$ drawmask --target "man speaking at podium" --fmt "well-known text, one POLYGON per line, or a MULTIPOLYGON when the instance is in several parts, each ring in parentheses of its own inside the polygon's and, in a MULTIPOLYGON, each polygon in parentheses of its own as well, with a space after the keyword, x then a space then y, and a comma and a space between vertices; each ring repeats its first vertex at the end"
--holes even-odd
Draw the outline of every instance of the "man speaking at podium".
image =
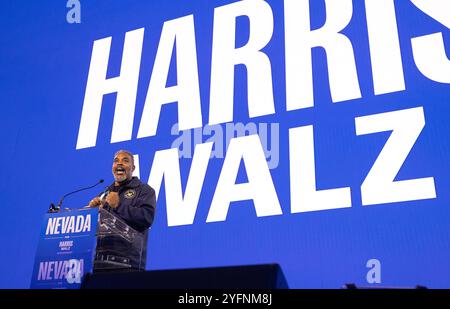
MULTIPOLYGON (((112 171, 114 178, 114 182, 103 192, 89 202, 89 207, 98 207, 108 211, 123 220, 124 222, 137 231, 144 234, 144 251, 146 251, 146 247, 148 230, 151 226, 154 219, 156 203, 155 191, 147 184, 143 183, 136 177, 132 175, 135 168, 133 155, 128 151, 124 150, 120 150, 115 153, 113 162, 112 171)), ((121 244, 120 243, 108 244, 116 248, 121 244)), ((144 254, 144 268, 145 266, 145 252, 144 254)), ((140 263, 141 267, 136 268, 142 268, 142 263, 140 263)))

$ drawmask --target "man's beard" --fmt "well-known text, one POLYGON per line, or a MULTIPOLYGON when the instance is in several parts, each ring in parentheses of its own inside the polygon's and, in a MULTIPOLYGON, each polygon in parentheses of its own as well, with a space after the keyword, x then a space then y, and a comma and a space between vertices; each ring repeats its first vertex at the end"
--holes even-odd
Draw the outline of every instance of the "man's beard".
POLYGON ((125 174, 123 175, 114 175, 114 177, 115 181, 119 183, 123 182, 127 180, 127 175, 125 174))

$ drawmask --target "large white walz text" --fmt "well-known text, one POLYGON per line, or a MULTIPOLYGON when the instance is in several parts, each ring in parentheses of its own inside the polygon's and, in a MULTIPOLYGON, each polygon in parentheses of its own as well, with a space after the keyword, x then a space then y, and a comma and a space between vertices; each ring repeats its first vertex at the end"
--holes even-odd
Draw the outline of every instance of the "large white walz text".
MULTIPOLYGON (((355 118, 356 135, 361 135, 388 131, 392 132, 361 186, 362 205, 370 205, 436 198, 434 177, 399 180, 394 180, 412 149, 425 125, 423 108, 419 107, 355 118)), ((235 201, 252 200, 258 217, 280 215, 282 210, 258 134, 231 139, 207 217, 206 222, 226 221, 230 203, 235 201), (248 182, 236 184, 239 167, 242 161, 248 178, 248 182)), ((193 224, 212 149, 213 142, 196 145, 183 196, 178 152, 176 148, 156 152, 153 162, 148 183, 154 188, 158 197, 163 178, 165 187, 168 226, 186 225, 193 224)), ((316 184, 316 169, 313 125, 289 129, 289 145, 291 213, 296 213, 352 207, 350 187, 333 188, 318 190, 316 184)))

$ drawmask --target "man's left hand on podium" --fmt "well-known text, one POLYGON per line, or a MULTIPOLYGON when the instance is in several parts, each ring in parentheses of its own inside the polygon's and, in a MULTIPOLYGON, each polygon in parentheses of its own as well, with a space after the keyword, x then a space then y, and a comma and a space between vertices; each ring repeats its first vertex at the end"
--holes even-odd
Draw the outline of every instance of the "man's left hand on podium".
POLYGON ((90 201, 88 206, 90 207, 94 207, 101 206, 101 201, 99 197, 96 197, 90 201))

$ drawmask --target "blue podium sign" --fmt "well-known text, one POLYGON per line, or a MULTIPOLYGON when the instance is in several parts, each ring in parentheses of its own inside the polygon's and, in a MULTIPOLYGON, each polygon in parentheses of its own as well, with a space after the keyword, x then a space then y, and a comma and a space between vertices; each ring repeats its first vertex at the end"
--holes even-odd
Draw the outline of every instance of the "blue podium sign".
POLYGON ((56 213, 45 214, 40 233, 40 238, 36 254, 31 283, 31 288, 42 289, 76 289, 80 287, 84 275, 93 270, 93 265, 96 249, 96 235, 98 220, 98 209, 92 209, 90 208, 56 213))

